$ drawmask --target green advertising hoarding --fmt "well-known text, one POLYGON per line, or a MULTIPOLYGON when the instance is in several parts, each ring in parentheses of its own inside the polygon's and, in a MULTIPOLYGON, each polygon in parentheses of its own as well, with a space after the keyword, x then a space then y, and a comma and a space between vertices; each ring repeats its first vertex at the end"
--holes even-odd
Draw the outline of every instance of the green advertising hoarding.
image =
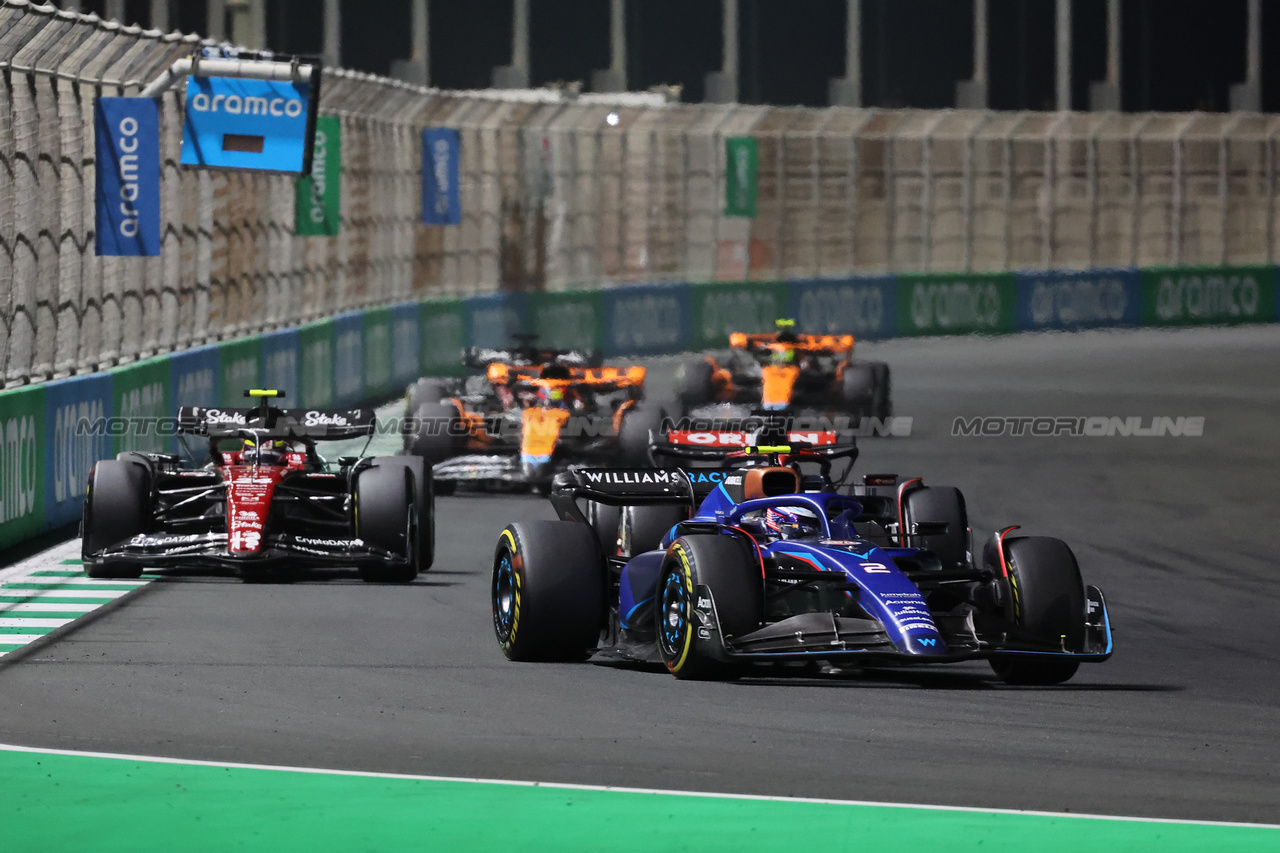
POLYGON ((1142 291, 1141 322, 1142 326, 1175 326, 1272 322, 1276 319, 1276 268, 1272 266, 1147 269, 1142 271, 1142 291))
POLYGON ((440 375, 461 376, 465 370, 461 362, 462 349, 467 345, 467 301, 459 299, 424 302, 420 308, 420 326, 421 339, 420 358, 421 370, 424 375, 440 375))
POLYGON ((162 421, 172 420, 177 412, 171 397, 171 376, 170 361, 167 355, 111 370, 114 413, 120 428, 112 431, 115 453, 126 451, 167 452, 172 449, 173 437, 158 429, 162 421))
POLYGON ((723 348, 729 344, 729 335, 735 332, 752 333, 774 331, 777 319, 788 317, 791 291, 785 282, 762 282, 758 283, 712 283, 696 284, 691 287, 692 315, 691 346, 695 349, 723 348))
POLYGON ((725 216, 754 218, 757 214, 758 141, 751 137, 728 137, 726 141, 725 216))
POLYGON ((296 185, 295 218, 295 233, 300 236, 337 236, 340 223, 341 141, 340 122, 338 116, 318 116, 316 123, 315 141, 311 175, 298 178, 296 185))
POLYGON ((227 341, 219 344, 219 356, 221 379, 221 402, 223 406, 232 407, 245 406, 244 390, 260 387, 262 372, 262 337, 254 337, 227 341))
POLYGON ((898 336, 916 336, 980 333, 999 334, 1014 331, 1017 293, 1015 275, 1011 273, 981 274, 906 274, 898 276, 897 289, 898 336))
POLYGON ((596 350, 601 348, 603 308, 602 297, 600 291, 578 291, 572 292, 529 294, 529 329, 539 336, 538 342, 540 346, 561 349, 575 349, 596 350))
POLYGON ((45 470, 50 461, 46 459, 45 389, 39 386, 0 393, 0 550, 37 535, 43 529, 45 500, 45 470))
POLYGON ((309 408, 323 408, 331 405, 334 398, 334 326, 332 320, 325 320, 303 326, 299 330, 299 350, 300 356, 299 375, 300 389, 298 405, 309 408))
POLYGON ((366 396, 379 396, 391 390, 393 373, 392 332, 391 312, 389 308, 378 308, 366 311, 364 315, 364 334, 363 349, 364 371, 364 392, 366 396))

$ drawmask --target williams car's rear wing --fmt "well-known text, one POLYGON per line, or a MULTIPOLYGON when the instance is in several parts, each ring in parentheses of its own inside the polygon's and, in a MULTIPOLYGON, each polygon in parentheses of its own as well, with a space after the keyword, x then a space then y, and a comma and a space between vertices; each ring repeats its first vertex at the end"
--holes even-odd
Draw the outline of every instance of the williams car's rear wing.
POLYGON ((264 431, 264 437, 309 439, 315 441, 354 439, 374 435, 376 428, 376 413, 370 409, 335 410, 321 409, 229 408, 181 407, 178 412, 178 428, 180 433, 218 438, 240 436, 240 430, 264 431))
POLYGON ((550 500, 562 520, 586 521, 576 502, 578 498, 614 506, 650 504, 684 505, 693 506, 695 498, 692 484, 685 472, 677 469, 645 468, 583 468, 560 473, 553 479, 550 500))

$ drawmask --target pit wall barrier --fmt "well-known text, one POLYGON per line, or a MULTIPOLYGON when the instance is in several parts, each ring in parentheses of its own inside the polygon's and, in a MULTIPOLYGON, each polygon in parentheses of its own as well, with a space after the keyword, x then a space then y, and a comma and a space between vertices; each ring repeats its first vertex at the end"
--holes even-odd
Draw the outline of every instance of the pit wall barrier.
POLYGON ((792 316, 804 332, 851 333, 861 339, 1117 327, 1160 327, 1279 322, 1276 267, 1246 267, 1128 269, 1004 274, 907 275, 777 282, 654 284, 558 293, 512 293, 407 303, 347 313, 302 326, 191 349, 111 370, 0 392, 0 550, 75 521, 80 514, 88 472, 94 462, 125 450, 177 451, 177 440, 155 432, 179 405, 242 406, 246 387, 285 388, 290 407, 340 407, 393 396, 420 375, 461 375, 460 350, 468 346, 501 347, 517 332, 536 332, 546 346, 600 349, 608 357, 670 354, 726 347, 730 331, 768 331, 777 317, 792 316))

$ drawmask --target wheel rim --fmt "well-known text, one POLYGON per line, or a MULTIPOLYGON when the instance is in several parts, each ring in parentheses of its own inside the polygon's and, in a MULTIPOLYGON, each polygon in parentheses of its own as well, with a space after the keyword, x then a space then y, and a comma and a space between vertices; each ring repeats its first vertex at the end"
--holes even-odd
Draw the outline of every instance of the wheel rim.
POLYGON ((675 661, 682 653, 688 624, 688 604, 682 575, 678 570, 668 572, 664 580, 660 604, 661 623, 658 633, 659 646, 665 659, 669 661, 675 661))
POLYGON ((495 630, 500 641, 504 643, 509 639, 515 616, 515 578, 510 553, 503 553, 494 571, 492 595, 495 630))

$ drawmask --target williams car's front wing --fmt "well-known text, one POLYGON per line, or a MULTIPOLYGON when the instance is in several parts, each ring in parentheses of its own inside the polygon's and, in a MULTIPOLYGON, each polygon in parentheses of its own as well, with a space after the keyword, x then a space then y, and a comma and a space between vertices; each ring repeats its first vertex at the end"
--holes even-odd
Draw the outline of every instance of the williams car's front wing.
POLYGON ((875 619, 839 617, 825 612, 799 614, 738 637, 723 637, 713 598, 708 587, 699 586, 693 614, 696 623, 694 640, 700 654, 725 662, 758 662, 811 659, 826 660, 861 660, 869 663, 925 664, 1028 655, 1049 658, 1070 658, 1084 662, 1103 662, 1112 654, 1112 637, 1109 616, 1102 593, 1095 587, 1087 587, 1088 612, 1083 650, 1070 650, 1018 635, 1016 629, 994 633, 976 630, 971 615, 953 616, 934 615, 942 640, 905 650, 898 647, 875 619))

